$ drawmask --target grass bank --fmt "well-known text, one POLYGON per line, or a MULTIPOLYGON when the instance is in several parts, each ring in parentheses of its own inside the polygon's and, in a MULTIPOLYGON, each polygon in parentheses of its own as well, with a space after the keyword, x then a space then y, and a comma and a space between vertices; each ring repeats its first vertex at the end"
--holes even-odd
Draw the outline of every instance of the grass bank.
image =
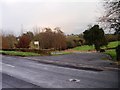
MULTIPOLYGON (((0 54, 7 55, 16 56, 20 56, 24 57, 29 56, 43 56, 37 53, 29 52, 15 51, 8 51, 0 50, 0 54)), ((51 52, 52 57, 53 56, 62 55, 71 54, 71 52, 61 51, 53 51, 55 52, 51 52)))
POLYGON ((119 40, 119 42, 117 41, 113 41, 115 42, 110 42, 107 46, 107 48, 112 48, 117 47, 120 42, 119 40))
POLYGON ((115 49, 110 49, 112 50, 106 50, 105 54, 106 54, 110 55, 112 59, 115 63, 116 65, 120 65, 120 61, 117 61, 116 58, 116 53, 115 49))
MULTIPOLYGON (((84 45, 83 46, 79 46, 72 49, 74 50, 83 51, 88 51, 95 50, 94 46, 84 45)), ((100 47, 104 49, 111 48, 115 48, 118 44, 119 42, 120 44, 120 42, 116 41, 112 41, 114 42, 109 42, 107 46, 105 47, 106 46, 100 47)))
POLYGON ((81 46, 73 48, 73 50, 84 51, 88 51, 95 50, 94 46, 84 45, 82 46, 81 46))
POLYGON ((115 48, 116 48, 120 42, 116 41, 112 42, 109 42, 107 46, 106 48, 105 46, 105 49, 109 48, 113 48, 115 49, 109 49, 105 51, 105 55, 106 54, 110 55, 113 61, 116 61, 116 52, 115 48))
POLYGON ((112 50, 107 50, 103 53, 110 55, 113 60, 115 61, 116 59, 116 54, 115 49, 110 49, 112 50))
MULTIPOLYGON (((115 52, 115 49, 112 49, 112 48, 115 48, 116 46, 118 46, 119 43, 120 43, 120 42, 117 41, 109 42, 107 46, 103 46, 103 47, 101 47, 102 49, 106 49, 104 53, 110 55, 112 59, 115 61, 116 60, 116 52, 115 52), (110 49, 111 48, 111 49, 110 49)), ((75 48, 73 48, 72 50, 76 50, 76 51, 92 51, 92 50, 95 50, 94 46, 84 45, 83 46, 75 47, 75 48)))
POLYGON ((0 54, 6 55, 19 56, 25 57, 26 56, 39 56, 41 55, 36 53, 30 52, 26 52, 14 51, 6 51, 0 50, 0 54))

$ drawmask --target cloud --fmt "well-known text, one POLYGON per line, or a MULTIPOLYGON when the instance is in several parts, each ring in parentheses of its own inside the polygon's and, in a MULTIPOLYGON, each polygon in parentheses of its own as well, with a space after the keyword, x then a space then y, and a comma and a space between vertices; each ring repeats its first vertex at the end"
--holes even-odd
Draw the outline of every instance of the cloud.
MULTIPOLYGON (((17 33, 20 32, 21 26, 22 23, 25 29, 26 28, 31 28, 34 26, 49 27, 47 26, 54 28, 52 27, 57 27, 57 26, 62 28, 64 32, 69 33, 81 33, 89 23, 93 22, 94 24, 95 20, 95 19, 98 15, 98 13, 96 13, 97 7, 96 8, 97 3, 95 2, 71 2, 73 3, 67 2, 55 2, 51 3, 47 2, 35 2, 33 3, 29 2, 25 2, 21 1, 18 0, 17 3, 16 4, 16 0, 12 0, 11 2, 14 2, 11 4, 3 3, 2 7, 3 11, 2 13, 3 15, 2 20, 3 18, 3 29, 8 30, 9 30, 13 31, 17 33), (19 3, 18 2, 19 1, 19 3)), ((6 1, 10 2, 8 0, 4 0, 6 1)))
POLYGON ((2 2, 7 3, 13 3, 26 2, 50 2, 48 3, 53 2, 99 2, 101 0, 1 0, 2 2))

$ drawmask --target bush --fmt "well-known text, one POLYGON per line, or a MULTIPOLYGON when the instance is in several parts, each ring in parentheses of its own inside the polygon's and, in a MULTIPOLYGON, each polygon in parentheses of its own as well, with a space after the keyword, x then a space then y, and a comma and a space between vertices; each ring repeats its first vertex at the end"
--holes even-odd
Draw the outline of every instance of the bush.
POLYGON ((105 52, 105 50, 104 49, 100 49, 100 52, 105 52))
POLYGON ((29 45, 31 41, 30 38, 27 34, 23 34, 19 39, 18 43, 16 44, 16 48, 29 48, 29 45))
POLYGON ((118 40, 118 36, 113 34, 106 34, 105 37, 108 42, 118 41, 116 40, 118 40))

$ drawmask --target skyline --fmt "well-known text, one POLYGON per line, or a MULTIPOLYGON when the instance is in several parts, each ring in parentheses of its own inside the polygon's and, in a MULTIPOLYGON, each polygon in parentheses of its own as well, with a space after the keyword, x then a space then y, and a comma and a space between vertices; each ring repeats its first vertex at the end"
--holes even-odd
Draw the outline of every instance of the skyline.
POLYGON ((87 29, 88 25, 97 23, 96 21, 102 14, 102 8, 100 4, 99 0, 93 0, 90 2, 84 2, 89 0, 82 1, 84 0, 75 0, 73 3, 73 0, 67 1, 68 0, 62 1, 60 3, 60 0, 54 1, 56 0, 52 0, 52 2, 42 2, 44 0, 40 0, 41 2, 40 2, 37 0, 35 0, 33 3, 33 0, 27 1, 22 1, 18 0, 18 2, 17 2, 14 0, 11 1, 13 2, 7 2, 10 0, 6 0, 2 3, 1 7, 2 7, 1 13, 2 11, 1 26, 0 24, 1 30, 2 28, 4 32, 14 33, 15 35, 19 35, 21 31, 21 25, 23 25, 23 27, 25 30, 26 31, 30 30, 30 32, 32 28, 37 26, 38 27, 48 27, 52 28, 52 29, 56 27, 60 27, 62 31, 66 34, 79 34, 83 32, 83 31, 87 29))

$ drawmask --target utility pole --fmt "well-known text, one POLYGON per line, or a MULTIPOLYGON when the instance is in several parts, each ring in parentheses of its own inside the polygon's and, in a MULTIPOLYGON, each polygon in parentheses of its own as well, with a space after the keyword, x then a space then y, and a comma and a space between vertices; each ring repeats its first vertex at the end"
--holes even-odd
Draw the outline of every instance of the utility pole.
POLYGON ((21 35, 22 35, 24 30, 23 25, 22 23, 21 25, 21 35))

